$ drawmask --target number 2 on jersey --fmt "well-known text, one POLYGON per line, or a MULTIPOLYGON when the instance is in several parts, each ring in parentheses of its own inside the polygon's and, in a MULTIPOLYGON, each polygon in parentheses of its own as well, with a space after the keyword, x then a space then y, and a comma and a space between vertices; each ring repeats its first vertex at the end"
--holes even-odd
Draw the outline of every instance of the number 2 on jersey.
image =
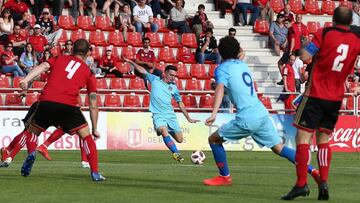
POLYGON ((333 62, 332 71, 342 72, 341 71, 344 65, 342 62, 346 59, 348 53, 349 47, 349 45, 345 44, 340 44, 337 48, 336 52, 342 55, 337 56, 333 62))
POLYGON ((242 75, 242 79, 243 79, 245 85, 249 87, 250 87, 250 91, 251 95, 252 96, 254 92, 253 82, 251 76, 248 72, 244 72, 242 75))
POLYGON ((72 79, 73 76, 78 69, 81 65, 79 62, 74 62, 76 61, 71 60, 67 66, 65 70, 67 72, 68 72, 67 78, 70 79, 72 79))

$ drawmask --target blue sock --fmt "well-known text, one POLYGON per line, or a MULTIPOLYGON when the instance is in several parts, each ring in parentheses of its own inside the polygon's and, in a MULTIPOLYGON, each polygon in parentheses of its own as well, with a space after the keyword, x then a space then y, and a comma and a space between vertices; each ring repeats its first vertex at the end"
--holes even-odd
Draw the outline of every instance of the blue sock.
MULTIPOLYGON (((282 157, 287 158, 290 162, 295 163, 295 157, 296 153, 295 150, 292 149, 286 146, 285 145, 279 155, 282 157)), ((314 168, 312 165, 308 165, 308 173, 311 174, 311 173, 314 168)))
POLYGON ((227 162, 226 153, 222 144, 210 144, 216 164, 219 169, 219 171, 220 175, 224 176, 228 176, 229 174, 229 170, 227 162))
POLYGON ((179 153, 179 152, 174 142, 171 137, 171 136, 168 135, 164 137, 163 138, 165 144, 169 149, 172 153, 179 153))

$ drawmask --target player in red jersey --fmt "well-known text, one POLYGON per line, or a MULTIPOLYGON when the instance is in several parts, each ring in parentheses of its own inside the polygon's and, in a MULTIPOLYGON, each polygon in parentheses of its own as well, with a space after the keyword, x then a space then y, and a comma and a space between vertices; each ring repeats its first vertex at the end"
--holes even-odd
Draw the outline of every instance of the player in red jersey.
POLYGON ((52 58, 36 67, 20 82, 20 85, 25 91, 28 87, 28 82, 45 71, 51 70, 49 78, 39 99, 38 106, 30 124, 29 128, 25 131, 27 148, 29 153, 22 167, 21 172, 22 176, 29 176, 36 156, 36 143, 33 142, 39 134, 50 126, 58 126, 62 128, 65 133, 72 134, 77 133, 84 141, 84 146, 89 162, 91 170, 91 176, 94 181, 102 181, 106 179, 98 172, 98 158, 96 146, 94 141, 92 135, 96 138, 101 137, 97 130, 98 112, 96 94, 96 85, 95 78, 88 66, 84 63, 89 51, 89 44, 85 39, 80 39, 74 42, 73 55, 60 56, 56 58, 52 58), (90 129, 79 107, 77 106, 80 89, 86 85, 89 97, 90 117, 92 125, 92 133, 90 133, 90 129))
POLYGON ((317 159, 319 166, 321 181, 319 188, 318 200, 329 200, 329 191, 327 183, 332 154, 331 149, 328 143, 329 137, 333 130, 338 118, 338 112, 340 108, 344 93, 344 83, 347 77, 352 70, 356 59, 360 52, 360 28, 355 26, 350 26, 352 19, 352 14, 351 10, 345 7, 339 7, 335 9, 333 17, 334 27, 330 27, 319 30, 315 35, 313 40, 301 51, 301 58, 304 62, 313 59, 313 67, 310 76, 310 82, 306 90, 303 98, 299 106, 295 117, 294 124, 297 128, 296 143, 297 143, 296 156, 296 167, 297 181, 295 185, 289 193, 281 198, 284 200, 292 200, 299 196, 305 196, 309 195, 310 191, 307 185, 307 165, 310 161, 309 143, 314 132, 316 132, 316 139, 318 148, 317 159))

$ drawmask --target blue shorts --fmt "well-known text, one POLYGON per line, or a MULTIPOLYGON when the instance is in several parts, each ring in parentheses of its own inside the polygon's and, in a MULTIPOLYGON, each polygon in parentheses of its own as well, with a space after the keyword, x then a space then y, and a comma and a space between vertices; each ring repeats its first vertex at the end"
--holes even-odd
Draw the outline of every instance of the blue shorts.
POLYGON ((283 142, 278 134, 273 122, 267 115, 254 121, 248 121, 237 119, 231 121, 220 127, 218 132, 220 137, 227 141, 238 140, 250 136, 254 139, 257 144, 262 147, 265 146, 271 148, 280 143, 283 142))
POLYGON ((177 121, 177 118, 175 113, 167 114, 153 114, 152 116, 153 120, 154 128, 156 131, 161 127, 167 127, 170 134, 174 134, 182 131, 177 121))

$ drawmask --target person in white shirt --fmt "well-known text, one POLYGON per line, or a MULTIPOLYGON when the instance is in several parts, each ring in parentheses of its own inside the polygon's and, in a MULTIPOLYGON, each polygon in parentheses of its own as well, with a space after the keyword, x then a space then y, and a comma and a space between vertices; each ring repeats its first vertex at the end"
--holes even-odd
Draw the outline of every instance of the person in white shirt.
POLYGON ((138 5, 137 5, 133 8, 134 24, 136 31, 136 32, 140 32, 142 33, 144 28, 150 28, 151 32, 157 32, 158 28, 158 25, 154 23, 153 22, 153 13, 151 7, 145 4, 146 2, 146 0, 139 0, 138 5))
POLYGON ((295 78, 295 82, 296 92, 301 92, 301 81, 300 72, 303 67, 304 67, 304 63, 303 62, 300 58, 298 53, 295 54, 296 58, 294 64, 292 65, 294 73, 295 78))
POLYGON ((360 4, 355 2, 353 4, 353 15, 352 20, 353 18, 352 25, 360 26, 360 4))

